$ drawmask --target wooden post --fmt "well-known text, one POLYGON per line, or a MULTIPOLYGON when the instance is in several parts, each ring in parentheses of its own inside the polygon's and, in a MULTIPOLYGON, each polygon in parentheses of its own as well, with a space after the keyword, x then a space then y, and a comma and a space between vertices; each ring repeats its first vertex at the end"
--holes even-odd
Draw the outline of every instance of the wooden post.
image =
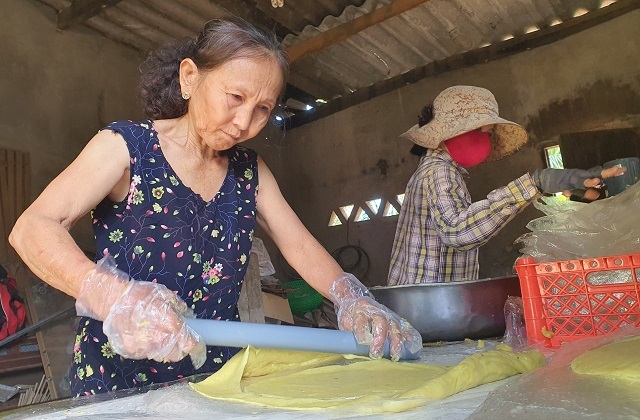
POLYGON ((8 236, 17 219, 26 208, 30 201, 30 159, 29 154, 18 151, 5 149, 0 149, 0 198, 1 202, 0 209, 0 263, 7 264, 19 259, 13 248, 8 245, 8 236))
POLYGON ((238 307, 240 318, 242 322, 265 323, 265 316, 263 306, 261 283, 259 268, 259 263, 257 255, 252 254, 249 260, 249 265, 246 273, 238 303, 238 307))

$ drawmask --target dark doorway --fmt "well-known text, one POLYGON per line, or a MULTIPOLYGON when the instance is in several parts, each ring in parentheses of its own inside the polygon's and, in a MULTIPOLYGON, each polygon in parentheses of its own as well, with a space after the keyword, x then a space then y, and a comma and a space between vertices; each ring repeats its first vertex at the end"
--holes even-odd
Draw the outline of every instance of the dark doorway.
POLYGON ((629 157, 640 157, 640 129, 635 128, 631 129, 622 129, 595 131, 564 134, 560 136, 560 148, 565 169, 566 168, 580 168, 585 169, 602 164, 615 159, 629 157))

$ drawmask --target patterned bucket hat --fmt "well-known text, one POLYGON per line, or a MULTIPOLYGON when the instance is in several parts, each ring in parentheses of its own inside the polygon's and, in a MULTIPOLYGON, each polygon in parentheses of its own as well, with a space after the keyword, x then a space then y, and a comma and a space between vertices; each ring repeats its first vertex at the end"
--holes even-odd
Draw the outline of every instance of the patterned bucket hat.
POLYGON ((485 162, 498 160, 513 154, 529 140, 526 130, 521 126, 498 116, 498 105, 493 94, 487 89, 471 86, 454 86, 446 89, 437 96, 433 103, 433 119, 422 127, 417 124, 399 137, 429 149, 435 149, 444 141, 461 134, 472 131, 487 125, 495 125, 491 133, 492 149, 485 162))

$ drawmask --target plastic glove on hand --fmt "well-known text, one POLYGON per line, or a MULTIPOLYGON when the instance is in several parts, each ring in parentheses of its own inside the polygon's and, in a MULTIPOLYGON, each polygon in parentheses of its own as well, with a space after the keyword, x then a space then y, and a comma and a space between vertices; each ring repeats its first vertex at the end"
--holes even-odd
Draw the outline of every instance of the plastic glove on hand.
POLYGON ((115 268, 115 262, 112 257, 107 256, 100 261, 81 286, 76 305, 78 316, 88 316, 103 321, 103 331, 108 338, 115 352, 126 358, 176 362, 189 355, 195 368, 199 369, 206 360, 206 347, 195 332, 184 323, 184 317, 193 317, 193 313, 179 297, 163 285, 157 283, 131 280, 126 274, 115 268))
POLYGON ((340 329, 353 332, 357 343, 370 346, 370 357, 374 359, 382 357, 385 343, 389 340, 391 360, 398 361, 406 348, 409 353, 418 353, 422 348, 422 336, 408 322, 383 305, 375 301, 366 287, 351 274, 346 273, 333 282, 330 288, 330 295, 334 303, 340 329))
MULTIPOLYGON (((602 169, 601 174, 601 178, 606 179, 613 177, 624 175, 628 169, 624 166, 613 166, 613 167, 602 169)), ((594 187, 594 185, 588 185, 585 181, 585 187, 594 187)))
POLYGON ((584 203, 589 203, 598 199, 603 198, 604 191, 598 188, 592 188, 594 187, 584 189, 578 188, 571 190, 564 190, 563 194, 572 201, 584 203))

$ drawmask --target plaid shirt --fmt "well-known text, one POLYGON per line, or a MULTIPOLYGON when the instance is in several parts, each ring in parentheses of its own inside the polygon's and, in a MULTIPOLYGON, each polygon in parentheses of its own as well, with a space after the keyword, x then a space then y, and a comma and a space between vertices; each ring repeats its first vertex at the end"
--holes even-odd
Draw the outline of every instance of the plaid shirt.
POLYGON ((530 174, 526 174, 508 184, 489 193, 486 199, 473 203, 462 176, 468 172, 456 164, 446 151, 430 150, 422 157, 418 167, 408 183, 398 221, 393 247, 388 281, 389 285, 429 283, 472 280, 477 279, 479 274, 478 257, 478 248, 484 244, 539 195, 530 174))

